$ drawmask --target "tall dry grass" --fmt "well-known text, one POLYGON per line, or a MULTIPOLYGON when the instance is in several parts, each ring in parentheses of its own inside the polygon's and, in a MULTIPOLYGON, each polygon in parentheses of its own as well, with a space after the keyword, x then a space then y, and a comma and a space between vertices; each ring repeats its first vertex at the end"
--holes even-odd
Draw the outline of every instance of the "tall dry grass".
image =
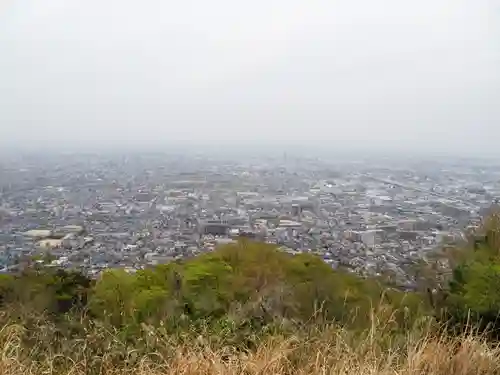
POLYGON ((64 337, 53 324, 42 318, 20 323, 5 321, 0 331, 0 374, 10 375, 47 374, 136 374, 145 375, 178 374, 208 375, 217 374, 353 374, 370 374, 405 375, 414 374, 445 375, 500 374, 500 347, 496 346, 471 330, 459 336, 450 336, 424 319, 416 323, 412 329, 405 331, 399 330, 392 317, 378 310, 370 316, 371 328, 354 331, 334 324, 324 323, 307 326, 290 335, 277 333, 265 335, 252 351, 239 351, 226 343, 218 341, 213 332, 190 334, 169 335, 159 327, 155 328, 144 325, 133 343, 120 338, 120 332, 97 326, 82 325, 82 331, 72 337, 64 337))

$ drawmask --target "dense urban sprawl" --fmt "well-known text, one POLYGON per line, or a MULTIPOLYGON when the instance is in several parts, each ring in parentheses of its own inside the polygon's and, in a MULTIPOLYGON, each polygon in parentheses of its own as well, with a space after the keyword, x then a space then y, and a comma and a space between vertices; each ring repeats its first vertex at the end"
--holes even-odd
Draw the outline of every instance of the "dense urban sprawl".
POLYGON ((178 155, 163 153, 144 153, 127 155, 107 154, 36 155, 12 157, 0 165, 0 261, 4 272, 10 272, 32 256, 50 257, 51 265, 80 269, 91 275, 98 275, 103 269, 119 267, 132 272, 150 265, 159 264, 213 250, 218 244, 230 242, 242 237, 277 244, 289 252, 315 252, 334 268, 341 267, 363 275, 392 274, 401 286, 412 287, 414 283, 408 269, 444 244, 463 240, 467 229, 476 226, 500 195, 500 168, 489 161, 364 159, 349 162, 343 159, 296 158, 284 154, 272 157, 225 158, 206 155, 178 155))

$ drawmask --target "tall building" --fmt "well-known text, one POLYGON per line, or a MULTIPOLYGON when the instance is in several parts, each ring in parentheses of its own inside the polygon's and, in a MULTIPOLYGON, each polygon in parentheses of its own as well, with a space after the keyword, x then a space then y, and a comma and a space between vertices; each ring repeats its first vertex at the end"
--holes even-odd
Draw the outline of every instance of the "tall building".
POLYGON ((374 230, 354 231, 349 231, 345 232, 345 238, 355 242, 362 242, 365 246, 369 247, 373 247, 376 245, 381 243, 385 238, 385 231, 378 229, 372 229, 374 230))
POLYGON ((228 234, 229 230, 229 226, 227 222, 219 220, 208 220, 201 223, 200 224, 200 230, 202 234, 224 236, 228 234))
POLYGON ((292 204, 292 208, 291 212, 292 216, 297 217, 299 217, 301 214, 302 210, 300 205, 298 204, 292 204))

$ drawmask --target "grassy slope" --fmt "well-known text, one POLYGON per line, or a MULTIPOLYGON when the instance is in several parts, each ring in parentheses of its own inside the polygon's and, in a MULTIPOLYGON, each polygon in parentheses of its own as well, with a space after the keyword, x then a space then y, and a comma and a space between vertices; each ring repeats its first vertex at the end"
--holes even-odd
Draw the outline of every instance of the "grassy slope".
POLYGON ((287 338, 279 335, 270 335, 259 344, 256 350, 248 353, 237 353, 229 346, 219 346, 203 335, 197 338, 168 337, 150 327, 144 327, 144 344, 142 348, 129 348, 111 332, 96 328, 87 332, 86 338, 61 342, 54 340, 56 334, 50 326, 38 325, 32 348, 29 352, 24 349, 21 343, 26 333, 19 325, 10 324, 3 327, 0 332, 1 357, 0 362, 0 373, 8 375, 43 374, 55 373, 60 374, 207 374, 408 374, 433 374, 437 375, 462 374, 500 374, 500 349, 492 346, 480 337, 470 333, 454 338, 433 334, 431 328, 416 327, 406 336, 395 336, 389 331, 390 321, 377 321, 374 314, 372 327, 356 334, 333 325, 323 325, 287 338), (97 342, 102 347, 96 348, 97 342))

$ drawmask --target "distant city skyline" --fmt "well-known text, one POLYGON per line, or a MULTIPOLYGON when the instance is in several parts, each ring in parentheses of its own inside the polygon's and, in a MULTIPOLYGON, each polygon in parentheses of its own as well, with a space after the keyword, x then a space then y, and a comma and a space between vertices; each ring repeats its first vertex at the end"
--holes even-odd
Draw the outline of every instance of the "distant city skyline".
POLYGON ((446 243, 463 239, 464 231, 476 226, 500 195, 500 162, 438 158, 425 160, 407 158, 405 154, 398 157, 353 159, 338 156, 329 159, 303 158, 283 154, 266 157, 241 158, 243 152, 203 155, 197 150, 180 154, 152 152, 95 153, 54 155, 39 154, 0 160, 0 272, 11 272, 18 268, 19 257, 50 250, 54 266, 76 267, 94 278, 106 269, 119 267, 132 272, 145 266, 166 263, 211 251, 219 245, 234 242, 240 235, 275 245, 292 254, 314 252, 334 268, 342 267, 364 275, 374 275, 384 269, 398 273, 398 283, 405 288, 415 287, 415 280, 409 268, 446 243))
POLYGON ((442 147, 420 149, 406 142, 402 142, 396 147, 384 143, 384 147, 376 144, 372 149, 363 144, 337 141, 326 141, 287 143, 273 143, 267 140, 259 140, 248 142, 233 141, 219 142, 214 141, 200 142, 179 140, 179 141, 148 143, 108 143, 96 144, 82 143, 78 144, 62 143, 53 144, 48 147, 38 144, 25 143, 21 144, 2 144, 0 151, 0 156, 27 155, 77 155, 87 154, 98 155, 114 154, 121 155, 135 155, 139 156, 154 153, 169 155, 203 155, 230 159, 237 157, 268 157, 281 158, 286 154, 289 161, 298 158, 308 157, 332 160, 338 158, 344 161, 352 161, 366 159, 390 159, 395 162, 411 160, 432 161, 484 160, 500 161, 500 154, 497 149, 485 150, 474 149, 466 146, 462 149, 449 149, 442 147))

